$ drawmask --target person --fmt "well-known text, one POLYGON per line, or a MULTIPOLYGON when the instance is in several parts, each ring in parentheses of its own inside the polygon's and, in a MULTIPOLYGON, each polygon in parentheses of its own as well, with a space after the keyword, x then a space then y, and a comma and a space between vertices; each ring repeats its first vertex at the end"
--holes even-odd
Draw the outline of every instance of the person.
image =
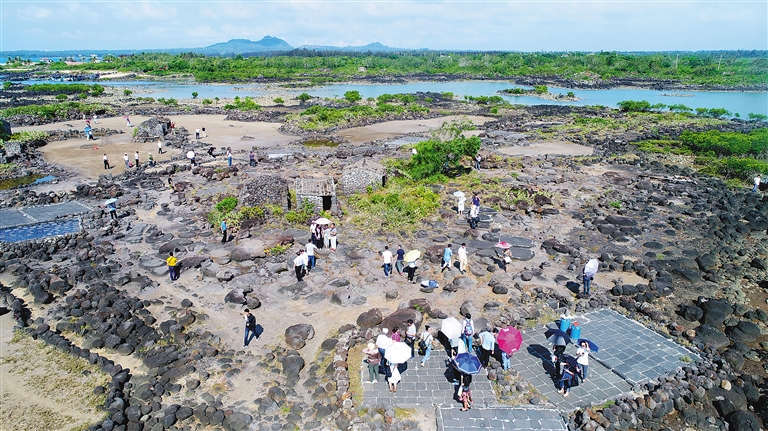
POLYGON ((381 360, 381 364, 385 366, 387 365, 387 361, 385 357, 385 352, 386 348, 387 348, 393 344, 392 340, 387 334, 389 329, 385 328, 381 328, 381 333, 377 336, 376 341, 376 345, 380 354, 381 360))
POLYGON ((413 320, 408 318, 406 332, 405 343, 411 347, 411 353, 412 357, 415 356, 414 353, 417 336, 416 328, 413 320))
POLYGON ((140 156, 138 151, 136 151, 134 155, 135 165, 135 166, 138 170, 139 167, 140 161, 140 156))
POLYGON ((168 179, 167 178, 168 185, 171 190, 171 194, 172 193, 174 192, 173 175, 171 174, 169 174, 168 179))
POLYGON ((502 350, 501 351, 502 363, 502 367, 503 371, 508 371, 510 367, 510 363, 511 355, 506 352, 502 350))
POLYGON ((453 253, 451 248, 452 244, 448 244, 444 249, 443 254, 441 270, 441 274, 445 269, 449 268, 452 260, 452 255, 453 253))
POLYGON ((317 224, 315 227, 315 240, 314 242, 317 248, 320 249, 323 247, 323 230, 322 225, 317 224))
POLYGON ((322 227, 322 232, 324 248, 330 248, 330 228, 327 224, 322 227))
POLYGON ((207 136, 205 127, 202 127, 201 130, 203 138, 206 138, 207 136))
POLYGON ((458 398, 462 405, 461 411, 466 411, 472 408, 473 401, 472 396, 469 384, 465 382, 464 374, 462 374, 461 382, 459 388, 458 398))
POLYGON ((482 158, 480 154, 478 153, 475 158, 475 169, 479 171, 480 169, 480 164, 482 160, 482 158))
POLYGON ((129 167, 129 157, 127 153, 126 154, 125 152, 123 157, 125 164, 127 170, 129 167))
POLYGON ((752 192, 756 192, 760 189, 759 188, 761 181, 761 177, 758 173, 758 175, 756 175, 753 181, 754 181, 754 186, 752 190, 752 192))
POLYGON ((169 269, 170 280, 174 281, 179 278, 176 270, 177 258, 173 256, 173 251, 169 252, 169 257, 166 259, 167 265, 169 269))
POLYGON ((399 328, 398 326, 394 326, 392 330, 391 338, 393 342, 401 342, 402 340, 402 338, 399 332, 399 328))
POLYGON ((466 347, 467 351, 472 351, 472 346, 473 336, 475 332, 474 329, 474 324, 470 313, 467 313, 465 319, 463 323, 463 332, 461 338, 463 340, 466 347))
POLYGON ((104 153, 103 157, 104 169, 106 170, 110 169, 110 166, 108 157, 106 153, 104 153))
POLYGON ((335 223, 331 223, 330 238, 330 249, 335 252, 337 247, 337 231, 335 223))
POLYGON ((222 237, 221 244, 226 243, 227 239, 227 226, 226 219, 223 219, 221 222, 220 228, 222 233, 222 237))
POLYGON ((190 150, 191 155, 190 159, 191 163, 192 166, 196 166, 196 155, 194 150, 190 150))
POLYGON ((555 369, 555 378, 558 379, 561 377, 561 364, 564 360, 565 356, 565 348, 566 348, 565 344, 556 344, 553 348, 553 354, 551 358, 553 365, 555 369))
POLYGON ((485 329, 481 331, 478 337, 481 343, 480 350, 480 362, 484 367, 488 367, 489 362, 491 357, 494 353, 495 341, 496 341, 494 335, 496 333, 498 333, 498 329, 494 328, 494 334, 492 334, 492 333, 485 329))
POLYGON ((420 363, 421 366, 424 367, 426 362, 430 357, 432 349, 432 346, 434 339, 430 329, 431 328, 429 325, 425 325, 425 329, 420 336, 419 349, 421 354, 422 351, 423 357, 420 363))
POLYGON ((559 393, 565 397, 569 396, 571 383, 573 378, 575 378, 575 371, 567 362, 563 362, 559 364, 561 365, 563 371, 561 376, 559 380, 559 393))
POLYGON ((307 272, 310 272, 316 265, 316 260, 315 251, 317 248, 313 242, 309 241, 306 245, 307 265, 307 272))
POLYGON ((583 294, 588 295, 590 294, 591 281, 594 280, 592 276, 587 275, 586 270, 586 264, 583 269, 582 277, 583 285, 583 294))
POLYGON ((480 199, 478 193, 474 193, 473 196, 472 201, 472 205, 478 207, 479 210, 480 204, 480 199))
POLYGON ((150 168, 155 166, 155 162, 153 157, 151 153, 152 152, 148 153, 148 158, 150 168))
POLYGON ((157 143, 158 149, 158 154, 162 154, 163 153, 162 146, 162 141, 158 141, 157 143))
POLYGON ((301 251, 296 253, 296 257, 294 260, 294 268, 297 279, 299 282, 303 280, 304 274, 304 258, 302 255, 301 251))
POLYGON ((386 247, 382 253, 384 274, 385 278, 389 278, 389 274, 391 273, 392 267, 392 260, 393 256, 391 250, 390 252, 388 246, 384 246, 386 247))
POLYGON ((91 133, 91 129, 90 125, 89 125, 84 128, 84 132, 87 141, 91 140, 92 136, 91 133))
POLYGON ((117 209, 116 208, 116 204, 113 202, 107 205, 107 206, 109 210, 111 219, 114 220, 118 220, 117 214, 116 213, 117 209))
POLYGON ((512 253, 510 248, 506 248, 508 249, 504 249, 503 255, 504 267, 504 271, 507 272, 508 268, 512 261, 512 253))
POLYGON ((457 206, 457 215, 462 216, 465 208, 465 204, 466 198, 463 194, 458 197, 457 206))
POLYGON ((215 158, 214 152, 215 150, 215 146, 214 148, 213 146, 208 148, 207 153, 208 153, 210 157, 215 158))
POLYGON ((450 353, 451 359, 455 358, 458 354, 459 348, 460 345, 464 346, 464 344, 461 339, 462 338, 457 337, 449 340, 450 344, 450 353))
POLYGON ((125 118, 126 120, 126 124, 128 128, 133 127, 128 116, 126 116, 125 118))
POLYGON ((581 381, 585 382, 587 378, 588 367, 589 363, 589 357, 590 349, 588 343, 585 341, 581 341, 576 353, 577 357, 577 363, 579 367, 581 381))
POLYGON ((232 160, 233 156, 232 155, 231 150, 228 150, 227 152, 228 166, 232 166, 232 160))
POLYGON ((469 209, 469 227, 473 229, 477 229, 477 225, 480 221, 480 207, 473 205, 472 204, 472 208, 469 209))
POLYGON ((90 119, 86 120, 86 128, 90 129, 91 127, 90 119))
POLYGON ((373 383, 377 382, 378 372, 379 366, 381 362, 381 355, 379 351, 376 347, 374 343, 368 343, 366 349, 363 349, 363 353, 366 357, 365 361, 367 364, 369 376, 369 383, 373 383))
POLYGON ((392 363, 389 367, 390 371, 390 375, 388 381, 390 392, 397 393, 397 385, 401 379, 401 375, 399 371, 399 364, 392 363))
POLYGON ((201 129, 197 128, 195 130, 195 139, 198 140, 200 139, 200 130, 201 129))
POLYGON ((96 114, 93 114, 93 118, 94 124, 98 124, 97 118, 98 118, 96 114))
POLYGON ((402 276, 402 275, 404 268, 404 255, 405 253, 400 244, 397 251, 396 252, 396 258, 395 267, 399 275, 402 276))
POLYGON ((256 320, 254 315, 250 313, 250 311, 247 307, 244 311, 244 317, 245 325, 244 338, 243 349, 247 348, 250 342, 256 336, 256 320))
POLYGON ((414 277, 417 266, 416 268, 416 260, 413 261, 409 262, 408 261, 408 265, 406 269, 408 274, 407 279, 409 281, 413 284, 415 284, 415 283, 414 277))
POLYGON ((175 122, 172 122, 171 125, 171 132, 172 136, 175 136, 176 133, 175 128, 175 122))
POLYGON ((461 273, 464 274, 466 273, 468 262, 468 254, 466 244, 462 242, 462 244, 458 251, 459 268, 461 273))
POLYGON ((249 154, 249 162, 251 167, 255 167, 256 165, 255 155, 252 149, 249 154))

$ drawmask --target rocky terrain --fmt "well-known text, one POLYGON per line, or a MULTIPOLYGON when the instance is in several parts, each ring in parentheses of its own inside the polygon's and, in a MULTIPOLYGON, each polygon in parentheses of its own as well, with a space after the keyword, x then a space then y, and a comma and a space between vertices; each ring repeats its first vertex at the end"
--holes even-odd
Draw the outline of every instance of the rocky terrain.
MULTIPOLYGON (((274 210, 241 226, 226 245, 206 215, 223 196, 244 197, 261 176, 274 175, 292 184, 295 178, 324 175, 339 181, 343 167, 363 158, 373 161, 410 156, 410 148, 380 142, 356 146, 332 136, 339 147, 313 149, 296 142, 284 156, 270 159, 261 150, 256 168, 240 162, 228 168, 221 159, 206 159, 193 169, 181 154, 150 167, 83 182, 70 190, 49 192, 44 185, 1 192, 4 206, 23 206, 75 200, 97 206, 109 197, 119 197, 118 222, 101 208, 82 218, 82 231, 61 237, 1 245, 0 270, 7 302, 22 298, 27 334, 98 366, 111 382, 92 389, 105 395, 103 419, 92 425, 90 430, 153 430, 435 429, 429 411, 407 412, 389 405, 361 404, 360 349, 381 331, 413 318, 420 331, 425 323, 437 328, 442 317, 472 314, 477 325, 530 327, 550 323, 563 311, 578 313, 608 306, 698 352, 703 360, 634 388, 632 396, 577 411, 567 418, 574 430, 687 429, 756 430, 767 420, 768 301, 768 195, 731 188, 669 158, 638 154, 631 142, 677 133, 682 129, 651 127, 582 136, 563 132, 560 138, 592 148, 593 156, 565 157, 544 153, 534 158, 499 154, 498 149, 528 145, 532 130, 568 122, 567 115, 584 108, 529 107, 479 126, 485 158, 470 191, 463 179, 431 186, 441 197, 441 209, 408 231, 363 231, 349 221, 356 210, 340 195, 340 207, 330 217, 340 226, 338 251, 318 250, 318 267, 298 283, 292 269, 293 255, 309 239, 305 223, 290 223, 274 210), (384 279, 378 252, 398 245, 423 251, 416 280, 437 280, 439 288, 421 288, 397 276, 384 279), (479 192, 484 208, 479 228, 474 230, 455 215, 453 191, 479 192), (470 253, 469 273, 439 269, 442 247, 466 242, 470 253), (246 349, 242 349, 243 308, 251 308, 264 332, 246 349), (581 267, 593 256, 602 264, 590 296, 579 294, 581 267), (514 263, 505 272, 494 244, 501 239, 513 242, 514 263), (171 283, 164 260, 172 250, 179 259, 182 277, 171 283), (529 198, 510 202, 499 193, 522 193, 529 198), (174 187, 170 191, 165 180, 173 173, 174 187)), ((493 362, 488 376, 498 381, 501 403, 533 403, 522 382, 493 362)), ((157 129, 172 148, 203 147, 183 133, 171 138, 160 117, 142 126, 136 138, 157 129)), ((30 147, 25 157, 30 170, 41 170, 48 166, 30 147)), ((718 127, 735 131, 752 127, 735 121, 718 127)), ((280 121, 278 115, 244 121, 280 121)))

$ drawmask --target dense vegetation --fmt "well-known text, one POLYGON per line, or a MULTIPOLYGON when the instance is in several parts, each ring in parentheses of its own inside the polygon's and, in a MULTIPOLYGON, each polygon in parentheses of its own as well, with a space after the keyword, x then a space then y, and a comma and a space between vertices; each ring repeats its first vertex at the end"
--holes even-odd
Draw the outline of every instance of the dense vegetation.
POLYGON ((89 85, 76 83, 70 84, 47 84, 33 84, 24 87, 25 92, 44 95, 71 94, 88 94, 92 96, 96 96, 100 95, 105 91, 104 87, 98 84, 89 85))
POLYGON ((352 216, 351 221, 365 231, 372 232, 384 231, 391 232, 416 226, 424 219, 432 215, 438 208, 440 204, 439 196, 427 185, 402 178, 398 178, 389 182, 386 187, 364 193, 359 193, 349 197, 348 203, 358 212, 352 216))
POLYGON ((146 53, 117 58, 100 63, 87 63, 73 67, 62 62, 50 64, 51 69, 107 70, 118 69, 122 71, 164 76, 175 74, 192 74, 197 81, 226 82, 246 81, 258 79, 279 79, 302 80, 318 83, 346 79, 355 76, 405 76, 417 74, 430 75, 446 74, 473 77, 506 78, 525 76, 557 76, 576 79, 627 77, 678 80, 684 83, 726 85, 765 84, 768 80, 768 59, 763 53, 725 52, 720 58, 706 53, 691 53, 680 55, 670 53, 632 54, 611 52, 589 53, 572 52, 564 53, 461 53, 419 52, 374 54, 330 53, 326 55, 297 51, 286 55, 251 57, 236 56, 232 58, 212 57, 190 53, 174 55, 161 53, 146 53))
POLYGON ((428 113, 429 109, 416 104, 412 104, 406 106, 383 103, 379 103, 375 106, 361 105, 352 105, 348 107, 343 107, 335 108, 316 105, 309 108, 298 114, 292 115, 288 119, 303 129, 308 130, 324 129, 332 127, 341 127, 346 126, 367 118, 383 118, 400 115, 407 112, 422 113, 428 113))
POLYGON ((71 118, 73 113, 74 117, 80 114, 92 115, 91 114, 115 113, 113 109, 105 105, 93 103, 67 102, 57 103, 38 105, 31 105, 8 108, 0 111, 0 118, 5 118, 17 115, 33 115, 47 119, 64 118, 71 118))

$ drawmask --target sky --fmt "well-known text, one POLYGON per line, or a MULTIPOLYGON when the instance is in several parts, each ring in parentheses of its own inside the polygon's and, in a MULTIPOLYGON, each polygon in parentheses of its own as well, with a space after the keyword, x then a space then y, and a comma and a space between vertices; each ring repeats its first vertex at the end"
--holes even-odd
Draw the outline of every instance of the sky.
POLYGON ((364 45, 375 41, 391 47, 412 49, 554 51, 760 50, 768 50, 768 0, 696 1, 615 0, 601 1, 497 1, 312 1, 130 0, 0 0, 0 51, 27 50, 132 49, 195 48, 235 39, 258 40, 267 35, 281 38, 294 47, 305 45, 364 45))

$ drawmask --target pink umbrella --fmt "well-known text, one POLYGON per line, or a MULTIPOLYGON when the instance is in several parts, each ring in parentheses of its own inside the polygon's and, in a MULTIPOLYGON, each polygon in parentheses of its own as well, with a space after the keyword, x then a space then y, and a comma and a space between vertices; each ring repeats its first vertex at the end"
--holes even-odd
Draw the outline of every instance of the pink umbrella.
POLYGON ((502 241, 498 241, 500 242, 496 243, 495 247, 505 249, 509 249, 512 245, 509 243, 502 241))
POLYGON ((497 338, 497 342, 500 349, 504 351, 508 354, 511 354, 519 350, 519 349, 522 344, 522 335, 516 328, 509 326, 500 330, 497 338))

